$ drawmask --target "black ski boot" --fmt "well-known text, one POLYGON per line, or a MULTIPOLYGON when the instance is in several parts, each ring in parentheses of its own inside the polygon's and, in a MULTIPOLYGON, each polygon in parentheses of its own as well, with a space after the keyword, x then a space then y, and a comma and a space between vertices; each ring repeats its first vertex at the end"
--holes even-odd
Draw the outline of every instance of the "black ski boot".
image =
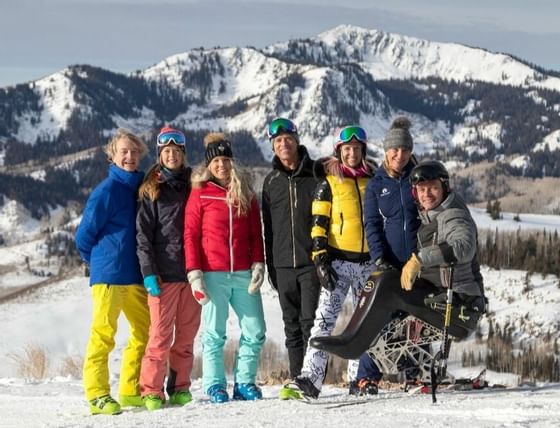
POLYGON ((356 381, 351 381, 349 385, 349 394, 357 396, 372 395, 378 395, 378 381, 371 379, 367 378, 363 378, 356 381))
POLYGON ((306 397, 317 399, 319 396, 320 392, 313 383, 308 377, 299 376, 294 379, 296 384, 306 397))

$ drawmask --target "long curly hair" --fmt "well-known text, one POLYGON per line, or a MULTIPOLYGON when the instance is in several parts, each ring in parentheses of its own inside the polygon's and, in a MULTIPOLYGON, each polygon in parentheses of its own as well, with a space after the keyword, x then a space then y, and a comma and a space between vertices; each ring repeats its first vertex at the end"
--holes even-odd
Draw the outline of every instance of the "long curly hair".
POLYGON ((160 195, 160 182, 159 178, 160 166, 159 164, 154 164, 148 171, 145 176, 144 180, 139 189, 139 199, 148 199, 152 201, 156 201, 160 195))

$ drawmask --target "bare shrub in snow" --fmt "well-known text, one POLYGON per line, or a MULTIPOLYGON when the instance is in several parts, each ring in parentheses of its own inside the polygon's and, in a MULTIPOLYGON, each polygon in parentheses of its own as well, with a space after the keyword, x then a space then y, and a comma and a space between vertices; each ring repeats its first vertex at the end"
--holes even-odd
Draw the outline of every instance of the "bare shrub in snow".
POLYGON ((59 374, 62 376, 70 376, 76 379, 81 379, 82 377, 83 361, 83 357, 79 355, 75 355, 73 356, 68 356, 63 358, 59 370, 59 374))
POLYGON ((14 353, 9 353, 7 356, 16 366, 17 371, 20 376, 27 380, 43 380, 47 376, 49 365, 49 361, 46 349, 41 346, 33 344, 25 346, 22 354, 14 353))

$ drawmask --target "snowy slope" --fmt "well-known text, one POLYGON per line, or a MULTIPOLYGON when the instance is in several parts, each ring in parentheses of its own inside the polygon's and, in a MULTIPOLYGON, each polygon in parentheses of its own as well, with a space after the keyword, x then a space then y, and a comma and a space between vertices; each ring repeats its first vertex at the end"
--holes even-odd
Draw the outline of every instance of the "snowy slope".
MULTIPOLYGON (((83 396, 80 380, 57 376, 63 359, 70 356, 83 356, 88 335, 91 310, 88 282, 84 277, 74 276, 63 281, 45 287, 31 297, 1 304, 0 317, 0 415, 0 426, 93 426, 193 426, 287 426, 350 426, 372 424, 393 427, 430 425, 434 427, 459 426, 552 426, 560 424, 560 385, 545 385, 534 390, 441 394, 438 405, 432 405, 429 397, 399 395, 386 391, 370 402, 348 407, 328 408, 323 405, 309 405, 292 402, 279 402, 276 398, 279 386, 263 386, 265 400, 257 403, 231 403, 221 406, 210 405, 201 390, 200 380, 195 380, 192 388, 195 402, 186 408, 166 408, 159 412, 129 411, 117 417, 89 417, 83 396), (29 383, 18 377, 15 365, 8 355, 21 353, 26 346, 39 346, 45 348, 50 361, 49 377, 44 381, 29 383)), ((510 270, 496 271, 484 267, 483 273, 494 321, 502 325, 514 325, 517 339, 538 339, 550 332, 557 335, 560 324, 560 293, 557 276, 542 277, 539 273, 531 276, 532 291, 524 292, 527 272, 510 270)), ((263 290, 268 340, 281 345, 284 337, 280 309, 276 293, 265 283, 263 290)), ((116 348, 110 360, 113 387, 115 391, 121 355, 127 336, 127 323, 121 319, 116 348)), ((21 263, 19 253, 38 244, 34 242, 3 248, 0 257, 7 263, 21 263)), ((457 375, 475 374, 476 369, 459 369, 461 350, 470 344, 464 342, 451 348, 451 372, 457 375)), ((545 227, 558 230, 557 216, 535 216, 530 226, 541 230, 545 227)), ((489 372, 488 382, 516 386, 517 376, 489 372)), ((346 390, 327 385, 322 396, 324 400, 345 400, 346 390)), ((235 341, 239 336, 237 321, 232 312, 228 327, 228 338, 235 341)), ((494 224, 475 211, 480 226, 494 228, 494 224)), ((481 323, 482 331, 487 331, 488 321, 484 318, 481 323)), ((199 341, 195 353, 200 354, 199 341)))
MULTIPOLYGON (((141 410, 128 410, 117 416, 89 416, 81 392, 80 383, 72 380, 58 379, 34 385, 15 380, 0 380, 0 427, 183 427, 320 427, 423 427, 440 428, 453 426, 458 428, 507 426, 512 427, 551 427, 560 425, 560 385, 550 385, 518 391, 489 391, 440 394, 437 404, 433 405, 429 396, 396 394, 388 392, 354 406, 338 407, 322 405, 309 405, 292 401, 282 402, 277 399, 278 386, 263 388, 264 399, 257 402, 233 402, 217 405, 208 403, 201 393, 199 383, 195 382, 192 389, 194 401, 183 408, 171 407, 152 412, 141 410)), ((323 400, 345 400, 347 396, 345 390, 326 386, 323 400)))
POLYGON ((470 207, 470 211, 477 225, 478 229, 485 229, 493 231, 497 229, 501 231, 533 230, 537 230, 558 231, 560 234, 560 216, 556 215, 532 214, 522 214, 503 212, 501 214, 502 218, 494 220, 486 213, 486 209, 470 207), (513 219, 519 214, 519 222, 513 219))
MULTIPOLYGON (((90 313, 89 287, 85 278, 77 277, 47 288, 30 300, 1 305, 0 322, 3 326, 0 338, 0 400, 0 426, 98 427, 111 426, 122 427, 145 426, 213 426, 217 427, 246 426, 250 427, 273 426, 371 426, 371 424, 392 427, 413 426, 456 427, 479 426, 552 426, 560 424, 560 385, 545 385, 532 390, 439 394, 439 404, 432 406, 430 397, 421 395, 410 396, 383 390, 379 396, 366 403, 348 407, 330 408, 326 405, 310 405, 294 402, 281 402, 276 399, 279 386, 263 386, 265 400, 255 403, 236 402, 218 406, 209 403, 201 388, 200 380, 195 380, 192 387, 195 402, 184 408, 168 408, 152 413, 144 411, 128 411, 117 417, 89 416, 83 394, 80 380, 55 376, 61 357, 83 354, 87 338, 90 313), (41 382, 29 382, 16 378, 10 360, 5 357, 9 353, 20 353, 22 348, 30 343, 48 348, 53 376, 41 382)), ((264 301, 269 340, 281 342, 283 338, 279 305, 274 292, 265 284, 264 301)), ((485 282, 490 285, 490 298, 495 302, 505 281, 509 289, 520 288, 524 273, 512 271, 496 272, 484 270, 485 282)), ((509 305, 505 302, 492 308, 498 318, 508 317, 523 318, 523 312, 535 313, 533 308, 521 299, 518 305, 509 305)), ((126 338, 126 323, 122 322, 117 339, 117 348, 110 356, 113 390, 117 390, 117 380, 121 354, 126 338)), ((540 303, 539 317, 547 316, 558 319, 560 311, 560 292, 549 287, 546 307, 540 303)), ((332 386, 326 386, 319 401, 346 400, 346 390, 332 386)), ((492 384, 516 385, 516 377, 490 372, 487 380, 492 384)), ((456 374, 469 374, 477 371, 456 368, 460 355, 455 355, 450 370, 456 374)), ((236 339, 239 333, 233 313, 228 328, 230 338, 236 339)))
POLYGON ((545 146, 548 146, 549 151, 560 150, 560 130, 556 130, 549 134, 544 138, 542 142, 536 144, 533 150, 536 151, 541 151, 545 149, 545 146))

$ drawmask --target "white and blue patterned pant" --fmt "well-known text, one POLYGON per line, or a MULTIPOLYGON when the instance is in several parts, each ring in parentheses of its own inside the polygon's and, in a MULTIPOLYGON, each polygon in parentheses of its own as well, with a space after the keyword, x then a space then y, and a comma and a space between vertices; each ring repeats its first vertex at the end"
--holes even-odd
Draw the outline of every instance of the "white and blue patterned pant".
MULTIPOLYGON (((316 311, 314 324, 311 330, 311 337, 331 336, 338 317, 350 288, 352 292, 352 310, 358 301, 359 294, 366 280, 375 269, 374 261, 360 263, 338 260, 334 260, 331 265, 337 273, 339 278, 333 291, 322 289, 320 294, 318 306, 316 311)), ((310 379, 317 389, 321 390, 326 371, 328 360, 328 353, 308 346, 304 360, 301 375, 310 379)), ((359 360, 348 360, 348 380, 356 380, 359 360)))

